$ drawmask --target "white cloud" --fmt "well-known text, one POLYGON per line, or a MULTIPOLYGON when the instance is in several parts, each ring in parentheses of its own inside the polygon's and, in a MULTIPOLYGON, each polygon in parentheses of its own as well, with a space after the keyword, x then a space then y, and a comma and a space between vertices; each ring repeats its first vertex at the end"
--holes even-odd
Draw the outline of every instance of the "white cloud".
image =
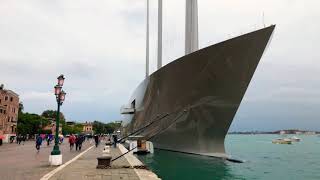
MULTIPOLYGON (((23 1, 13 0, 1 0, 0 5, 0 77, 5 86, 16 91, 24 102, 26 111, 41 112, 47 108, 55 108, 54 96, 51 92, 56 81, 56 76, 63 72, 66 76, 66 83, 64 87, 68 94, 63 108, 68 118, 79 120, 98 119, 104 120, 120 118, 118 111, 119 107, 126 102, 133 90, 144 77, 145 41, 145 1, 120 0, 94 1, 82 0, 75 1, 67 0, 48 1, 38 0, 23 1)), ((314 102, 311 97, 317 96, 317 90, 319 90, 317 74, 320 67, 320 55, 314 49, 319 46, 320 38, 319 32, 320 26, 316 21, 320 16, 318 1, 276 0, 244 0, 240 1, 228 0, 221 1, 215 0, 199 0, 199 30, 200 46, 204 47, 231 37, 263 27, 263 22, 267 25, 277 24, 277 28, 269 48, 258 68, 246 95, 246 102, 254 101, 259 102, 261 97, 268 97, 263 100, 302 100, 307 96, 309 102, 314 102), (262 15, 263 11, 265 16, 263 21, 262 15)), ((163 33, 163 60, 165 64, 183 55, 184 37, 184 0, 164 1, 163 33)), ((156 70, 157 0, 151 0, 151 45, 151 72, 156 70)))

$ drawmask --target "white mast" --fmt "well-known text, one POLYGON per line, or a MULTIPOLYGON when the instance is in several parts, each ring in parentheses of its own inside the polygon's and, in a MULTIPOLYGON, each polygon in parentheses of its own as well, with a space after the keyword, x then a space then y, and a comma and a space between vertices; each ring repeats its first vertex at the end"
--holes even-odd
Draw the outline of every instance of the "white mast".
POLYGON ((158 49, 157 56, 158 54, 157 59, 157 69, 160 69, 162 66, 162 0, 158 0, 158 49))
POLYGON ((146 26, 146 79, 149 75, 149 0, 147 0, 147 11, 146 26))
POLYGON ((186 0, 186 13, 185 32, 185 53, 186 55, 198 50, 198 13, 197 0, 186 0))

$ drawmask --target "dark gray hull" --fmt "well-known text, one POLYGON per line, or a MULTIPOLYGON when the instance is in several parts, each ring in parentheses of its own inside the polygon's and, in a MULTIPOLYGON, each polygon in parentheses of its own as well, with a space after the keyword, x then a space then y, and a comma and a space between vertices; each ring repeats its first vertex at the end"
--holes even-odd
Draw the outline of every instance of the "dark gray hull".
POLYGON ((156 148, 182 152, 221 157, 226 157, 224 142, 225 137, 253 75, 256 68, 274 30, 275 26, 272 26, 247 34, 210 46, 178 59, 168 64, 152 74, 141 83, 135 91, 129 102, 135 110, 135 114, 125 115, 128 123, 125 127, 125 132, 129 133, 146 125, 151 122, 155 122, 139 134, 149 137, 155 136, 151 140, 156 148), (166 113, 170 114, 162 119, 158 119, 166 113))

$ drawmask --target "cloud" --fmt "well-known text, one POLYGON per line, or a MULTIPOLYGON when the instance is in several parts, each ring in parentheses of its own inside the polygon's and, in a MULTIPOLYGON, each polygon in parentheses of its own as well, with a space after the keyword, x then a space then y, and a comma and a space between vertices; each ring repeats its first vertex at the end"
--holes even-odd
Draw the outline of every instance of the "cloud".
MULTIPOLYGON (((120 0, 112 0, 104 1, 96 0, 90 1, 86 0, 70 1, 60 0, 54 1, 32 0, 28 1, 8 0, 1 0, 0 5, 0 71, 1 83, 5 84, 6 88, 16 91, 24 102, 26 111, 41 113, 47 108, 56 109, 54 97, 52 93, 56 80, 56 76, 62 73, 66 75, 65 90, 68 95, 62 109, 68 119, 81 121, 97 119, 107 121, 122 118, 119 114, 119 107, 127 101, 134 89, 144 79, 145 47, 145 1, 120 0)), ((200 47, 204 47, 244 33, 249 32, 270 24, 277 24, 276 30, 268 50, 264 55, 248 89, 243 102, 237 114, 234 126, 240 127, 239 122, 250 128, 260 128, 259 124, 252 123, 254 118, 261 118, 268 125, 269 121, 262 117, 270 117, 270 112, 259 111, 263 107, 272 109, 274 115, 271 122, 278 123, 279 119, 288 119, 298 115, 289 111, 285 107, 299 108, 300 114, 306 114, 312 119, 319 115, 316 110, 310 112, 311 107, 319 107, 318 98, 319 85, 317 76, 320 66, 320 55, 315 51, 315 47, 319 47, 320 37, 318 33, 320 29, 320 24, 314 21, 320 17, 319 1, 275 0, 250 0, 236 1, 200 0, 199 5, 199 41, 200 47), (259 113, 248 110, 256 107, 259 113), (273 108, 275 103, 282 112, 273 108), (297 106, 300 102, 305 106, 297 106)), ((163 63, 166 64, 183 55, 184 51, 184 15, 185 0, 180 0, 163 2, 164 11, 163 22, 163 63)), ((150 1, 150 41, 150 71, 154 73, 156 69, 157 25, 157 0, 150 1)), ((299 125, 297 118, 295 122, 299 125)))

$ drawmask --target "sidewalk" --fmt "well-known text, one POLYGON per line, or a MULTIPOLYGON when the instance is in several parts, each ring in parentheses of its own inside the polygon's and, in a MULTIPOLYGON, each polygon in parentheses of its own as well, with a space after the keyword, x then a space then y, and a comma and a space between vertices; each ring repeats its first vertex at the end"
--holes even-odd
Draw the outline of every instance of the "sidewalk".
MULTIPOLYGON (((126 167, 131 166, 131 163, 127 161, 128 156, 127 155, 120 158, 113 162, 112 163, 112 167, 108 169, 96 169, 97 163, 97 157, 102 156, 103 146, 102 144, 97 148, 94 147, 91 149, 78 159, 67 166, 60 171, 53 175, 49 180, 80 180, 84 179, 89 180, 121 180, 119 179, 126 180, 153 179, 159 179, 157 178, 149 178, 141 177, 140 169, 137 174, 137 169, 129 168, 123 168, 126 167)), ((119 148, 111 148, 111 155, 113 158, 118 156, 122 154, 119 148)), ((152 172, 145 170, 141 171, 146 171, 152 174, 152 172)), ((119 145, 121 149, 124 146, 119 145)))

